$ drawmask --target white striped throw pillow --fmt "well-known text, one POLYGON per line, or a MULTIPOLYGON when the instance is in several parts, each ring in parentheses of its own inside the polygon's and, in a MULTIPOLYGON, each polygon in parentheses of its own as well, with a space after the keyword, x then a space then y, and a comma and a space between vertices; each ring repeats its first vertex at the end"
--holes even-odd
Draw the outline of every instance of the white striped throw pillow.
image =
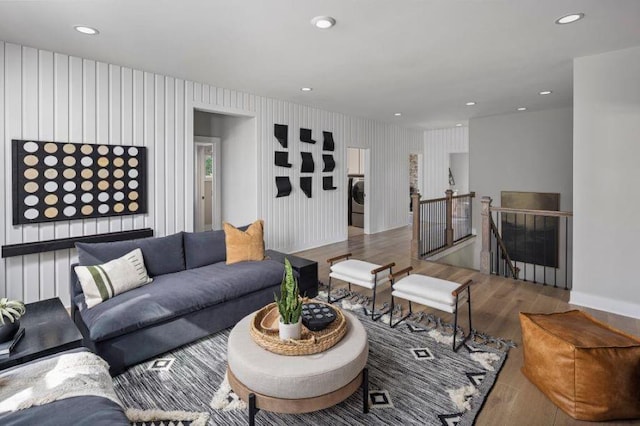
POLYGON ((84 294, 87 307, 90 308, 114 296, 144 285, 153 281, 148 275, 144 262, 141 249, 138 248, 117 259, 111 261, 101 265, 85 266, 76 266, 75 270, 81 285, 84 294))

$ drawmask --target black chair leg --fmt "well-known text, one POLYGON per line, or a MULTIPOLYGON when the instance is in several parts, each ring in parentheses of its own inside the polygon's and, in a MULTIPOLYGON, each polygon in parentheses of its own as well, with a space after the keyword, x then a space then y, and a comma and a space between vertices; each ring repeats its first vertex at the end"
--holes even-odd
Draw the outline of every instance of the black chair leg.
POLYGON ((375 311, 376 293, 376 287, 374 284, 373 293, 373 298, 371 312, 371 317, 373 321, 376 321, 389 311, 390 310, 382 311, 377 315, 375 315, 375 311))
POLYGON ((467 287, 468 317, 469 331, 459 345, 456 346, 456 339, 458 316, 458 296, 456 296, 456 306, 454 323, 453 342, 452 344, 454 352, 457 352, 462 345, 471 337, 472 331, 471 306, 471 300, 470 291, 467 287))
POLYGON ((395 328, 398 324, 407 319, 412 313, 412 308, 411 301, 409 301, 409 313, 395 322, 394 324, 393 322, 394 302, 394 298, 395 297, 391 296, 391 302, 390 319, 389 324, 391 328, 395 328))
MULTIPOLYGON (((330 275, 329 277, 328 288, 328 292, 327 299, 328 303, 332 304, 347 297, 349 295, 348 294, 338 298, 331 298, 331 283, 332 279, 330 275)), ((349 286, 350 288, 350 284, 349 282, 349 286)))

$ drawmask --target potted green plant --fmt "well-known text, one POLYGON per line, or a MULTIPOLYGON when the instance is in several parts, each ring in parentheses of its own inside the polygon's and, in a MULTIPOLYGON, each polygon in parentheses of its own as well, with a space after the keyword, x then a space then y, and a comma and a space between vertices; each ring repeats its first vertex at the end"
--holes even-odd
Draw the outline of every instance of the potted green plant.
POLYGON ((285 258, 285 271, 281 285, 281 294, 279 299, 275 294, 275 301, 280 315, 279 328, 279 335, 281 340, 300 339, 301 333, 301 321, 302 301, 299 294, 299 290, 297 281, 294 277, 292 267, 288 259, 285 258))
POLYGON ((20 301, 9 300, 8 298, 2 298, 0 301, 0 343, 5 342, 13 338, 15 334, 18 330, 20 325, 19 319, 26 311, 24 303, 20 301))

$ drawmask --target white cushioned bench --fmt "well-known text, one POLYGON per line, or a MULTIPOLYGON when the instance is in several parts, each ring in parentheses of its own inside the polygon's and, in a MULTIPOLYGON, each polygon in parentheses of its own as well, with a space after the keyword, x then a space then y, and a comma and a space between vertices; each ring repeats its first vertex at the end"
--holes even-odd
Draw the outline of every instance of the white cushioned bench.
POLYGON ((354 259, 349 259, 352 255, 350 252, 327 260, 330 265, 330 270, 328 288, 328 302, 333 303, 342 299, 347 296, 331 299, 331 287, 332 279, 337 279, 347 282, 350 291, 353 284, 369 289, 373 291, 371 316, 374 321, 381 317, 383 313, 375 315, 376 289, 378 285, 382 285, 389 282, 393 267, 396 263, 389 263, 385 265, 379 265, 372 263, 354 259))
POLYGON ((409 267, 390 275, 392 288, 391 299, 391 312, 393 312, 396 297, 409 301, 409 313, 394 323, 391 314, 389 323, 392 328, 412 314, 412 302, 416 303, 454 314, 453 350, 456 351, 466 340, 471 334, 472 327, 471 318, 471 301, 470 286, 473 280, 468 280, 465 284, 461 284, 441 279, 418 274, 409 274, 413 267, 409 267), (459 305, 466 302, 468 307, 469 332, 464 340, 456 347, 456 340, 459 305), (408 275, 396 282, 396 279, 404 274, 408 275))

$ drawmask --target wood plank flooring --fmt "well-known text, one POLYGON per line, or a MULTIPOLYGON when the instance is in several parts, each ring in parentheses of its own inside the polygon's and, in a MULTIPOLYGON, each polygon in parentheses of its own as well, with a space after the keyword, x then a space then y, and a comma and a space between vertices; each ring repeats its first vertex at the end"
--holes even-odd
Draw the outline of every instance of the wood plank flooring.
MULTIPOLYGON (((595 317, 633 335, 640 336, 640 320, 580 307, 568 305, 569 292, 551 287, 482 274, 477 271, 437 263, 411 259, 410 254, 411 229, 407 227, 371 235, 350 235, 349 240, 301 252, 295 254, 319 262, 319 280, 327 283, 329 269, 325 259, 347 252, 353 253, 353 257, 379 264, 394 261, 397 270, 412 265, 415 272, 462 283, 469 278, 475 281, 472 292, 473 324, 476 329, 494 336, 513 340, 518 344, 517 348, 511 349, 506 363, 477 420, 476 425, 584 425, 595 423, 575 421, 554 405, 532 384, 519 372, 522 365, 521 334, 518 312, 558 312, 578 308, 586 311, 595 317)), ((422 307, 425 312, 433 312, 448 321, 452 321, 450 314, 422 307)), ((608 422, 608 425, 640 425, 640 421, 608 422)), ((387 285, 384 291, 379 290, 380 300, 389 300, 389 289, 387 285)), ((466 318, 462 316, 462 325, 466 327, 466 318)))

